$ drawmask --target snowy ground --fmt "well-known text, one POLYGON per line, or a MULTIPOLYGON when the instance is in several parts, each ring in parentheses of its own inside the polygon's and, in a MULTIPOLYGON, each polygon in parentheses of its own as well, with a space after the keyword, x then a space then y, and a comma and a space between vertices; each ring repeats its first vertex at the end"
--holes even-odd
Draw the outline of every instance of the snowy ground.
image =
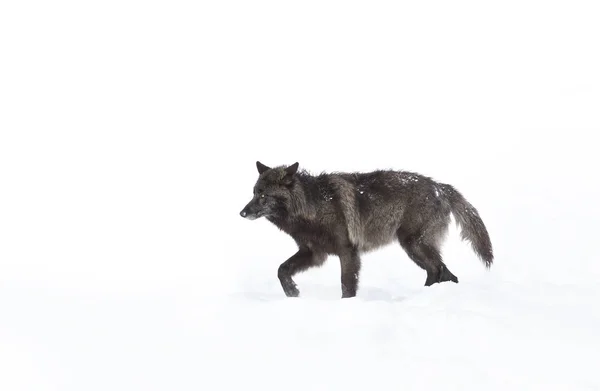
POLYGON ((428 2, 409 5, 341 2, 164 2, 109 1, 96 4, 57 2, 3 2, 0 11, 0 390, 395 390, 600 390, 600 251, 597 244, 600 223, 597 134, 600 129, 600 14, 592 2, 557 2, 509 1, 494 6, 476 2, 428 2), (311 171, 394 168, 415 170, 456 186, 478 209, 490 232, 497 260, 488 272, 452 227, 444 249, 445 261, 461 283, 423 287, 425 276, 396 245, 364 256, 358 297, 340 301, 338 258, 296 277, 302 297, 286 299, 276 277, 277 266, 294 252, 294 242, 264 220, 246 221, 237 214, 250 198, 258 160, 270 165, 298 163, 311 171))

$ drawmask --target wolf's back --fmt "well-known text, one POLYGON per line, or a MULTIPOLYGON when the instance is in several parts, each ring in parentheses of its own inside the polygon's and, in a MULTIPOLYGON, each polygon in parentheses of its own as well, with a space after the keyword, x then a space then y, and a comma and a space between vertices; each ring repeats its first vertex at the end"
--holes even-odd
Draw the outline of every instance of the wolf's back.
POLYGON ((452 212, 456 219, 457 223, 461 228, 461 238, 470 243, 474 251, 483 262, 488 269, 491 266, 494 258, 492 244, 486 228, 476 208, 464 198, 462 194, 452 186, 447 184, 440 185, 450 204, 452 212))

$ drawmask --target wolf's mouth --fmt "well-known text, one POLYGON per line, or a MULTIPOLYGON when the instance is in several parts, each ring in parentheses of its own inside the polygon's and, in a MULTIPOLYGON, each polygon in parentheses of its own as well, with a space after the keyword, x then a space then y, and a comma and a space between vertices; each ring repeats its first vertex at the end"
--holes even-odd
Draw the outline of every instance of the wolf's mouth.
POLYGON ((262 212, 253 213, 249 213, 245 211, 243 211, 239 214, 244 218, 245 218, 249 220, 255 220, 266 215, 266 213, 262 212))

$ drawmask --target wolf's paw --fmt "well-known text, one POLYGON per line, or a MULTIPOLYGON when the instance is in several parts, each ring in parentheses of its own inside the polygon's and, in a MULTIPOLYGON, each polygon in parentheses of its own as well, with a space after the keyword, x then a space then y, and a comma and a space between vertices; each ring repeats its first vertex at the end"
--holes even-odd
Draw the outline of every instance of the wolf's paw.
POLYGON ((293 284, 282 284, 283 289, 286 296, 289 297, 298 297, 299 295, 299 291, 295 284, 291 283, 293 284))
POLYGON ((434 284, 449 281, 456 283, 458 283, 458 278, 444 266, 442 266, 441 270, 434 272, 428 272, 426 281, 424 286, 430 286, 434 284))
POLYGON ((451 273, 447 267, 443 267, 440 274, 439 282, 450 281, 456 283, 458 283, 458 279, 452 272, 451 273))

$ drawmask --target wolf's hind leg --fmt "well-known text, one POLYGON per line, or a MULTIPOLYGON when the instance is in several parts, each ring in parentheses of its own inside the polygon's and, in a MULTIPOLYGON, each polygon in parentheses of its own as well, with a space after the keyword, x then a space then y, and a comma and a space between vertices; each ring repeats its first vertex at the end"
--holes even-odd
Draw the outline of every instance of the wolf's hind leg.
POLYGON ((420 235, 407 235, 400 229, 397 234, 400 243, 407 254, 416 264, 427 272, 427 276, 425 286, 430 286, 436 283, 447 281, 451 281, 458 283, 457 277, 451 273, 443 262, 441 254, 437 247, 437 240, 432 243, 428 243, 428 241, 420 235))
POLYGON ((450 281, 458 283, 458 279, 447 267, 443 262, 439 250, 432 245, 424 243, 420 243, 417 251, 425 255, 426 259, 430 260, 430 264, 434 264, 435 266, 427 270, 427 278, 424 286, 429 286, 435 283, 438 283, 446 281, 450 281))
POLYGON ((287 297, 299 297, 299 291, 296 284, 292 278, 295 274, 306 270, 312 267, 322 265, 326 259, 326 255, 314 252, 309 249, 302 248, 292 256, 280 265, 278 269, 278 277, 284 292, 287 297))

